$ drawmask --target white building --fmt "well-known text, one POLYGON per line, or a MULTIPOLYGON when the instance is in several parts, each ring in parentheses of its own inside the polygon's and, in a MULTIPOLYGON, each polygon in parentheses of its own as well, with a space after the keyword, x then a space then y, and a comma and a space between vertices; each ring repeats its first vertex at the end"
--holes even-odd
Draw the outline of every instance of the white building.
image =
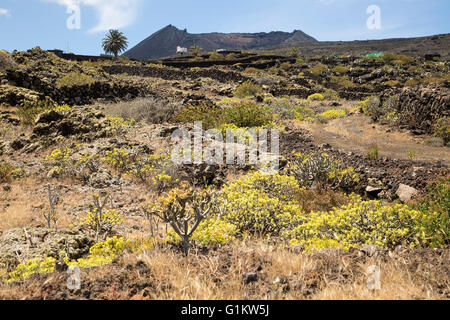
POLYGON ((188 49, 183 47, 177 46, 177 54, 182 54, 180 55, 187 54, 188 50, 188 49))

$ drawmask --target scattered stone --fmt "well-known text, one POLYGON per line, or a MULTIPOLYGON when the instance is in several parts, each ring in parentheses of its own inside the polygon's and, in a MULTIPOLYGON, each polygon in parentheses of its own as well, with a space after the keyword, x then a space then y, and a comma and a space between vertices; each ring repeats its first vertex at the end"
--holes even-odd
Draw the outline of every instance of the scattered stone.
POLYGON ((403 203, 409 202, 410 201, 419 193, 417 189, 414 188, 404 184, 400 184, 396 194, 400 199, 403 203))
POLYGON ((253 272, 248 272, 250 273, 244 273, 242 274, 243 280, 245 284, 249 284, 253 282, 257 282, 258 280, 258 274, 253 272))
POLYGON ((289 282, 289 281, 288 277, 282 276, 281 277, 277 277, 274 281, 273 284, 288 284, 289 282))
POLYGON ((384 251, 386 251, 381 248, 377 246, 368 244, 366 244, 359 250, 368 256, 371 257, 377 256, 379 253, 384 251))
POLYGON ((367 186, 365 190, 368 196, 369 196, 373 198, 378 198, 379 194, 383 191, 383 188, 379 187, 377 187, 367 186))

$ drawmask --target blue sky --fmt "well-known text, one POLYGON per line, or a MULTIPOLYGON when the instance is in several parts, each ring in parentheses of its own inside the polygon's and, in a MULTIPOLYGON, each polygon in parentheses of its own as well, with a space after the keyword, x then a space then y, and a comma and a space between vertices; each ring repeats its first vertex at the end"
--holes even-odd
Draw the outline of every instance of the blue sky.
POLYGON ((171 24, 192 33, 215 32, 258 32, 302 30, 321 41, 358 40, 422 36, 445 33, 450 33, 450 0, 245 0, 167 0, 163 1, 151 0, 0 0, 0 49, 11 51, 15 49, 24 50, 37 46, 46 49, 58 48, 75 53, 96 55, 102 52, 100 43, 108 28, 119 28, 128 37, 131 47, 162 27, 171 24), (366 23, 370 15, 366 11, 370 5, 379 6, 381 14, 381 29, 369 29, 366 23), (80 14, 80 29, 71 29, 67 28, 67 21, 76 11, 78 7, 80 14))

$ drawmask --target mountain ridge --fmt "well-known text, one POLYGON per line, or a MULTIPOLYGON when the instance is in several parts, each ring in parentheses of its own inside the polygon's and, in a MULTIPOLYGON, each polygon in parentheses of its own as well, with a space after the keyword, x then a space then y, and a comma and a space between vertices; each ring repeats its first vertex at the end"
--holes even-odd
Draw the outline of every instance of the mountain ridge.
POLYGON ((186 29, 181 30, 170 24, 169 25, 157 31, 126 52, 124 55, 130 58, 140 60, 156 59, 174 55, 176 51, 177 46, 189 48, 194 45, 198 45, 205 51, 214 51, 219 49, 238 50, 246 50, 262 48, 296 42, 296 43, 303 42, 307 43, 318 42, 316 39, 299 30, 295 30, 291 33, 287 32, 279 31, 252 33, 222 33, 218 32, 194 34, 188 33, 186 29))

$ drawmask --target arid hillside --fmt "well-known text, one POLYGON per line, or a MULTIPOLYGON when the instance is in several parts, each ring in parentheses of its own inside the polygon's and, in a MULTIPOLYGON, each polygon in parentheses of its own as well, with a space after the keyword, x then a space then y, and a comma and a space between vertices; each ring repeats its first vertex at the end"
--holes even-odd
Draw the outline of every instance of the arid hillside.
POLYGON ((449 61, 442 58, 427 59, 388 52, 378 57, 325 55, 313 56, 291 51, 289 55, 245 53, 221 56, 211 53, 189 57, 134 62, 124 57, 102 61, 67 61, 37 47, 27 51, 0 52, 0 299, 247 299, 450 299, 449 240, 450 182, 450 128, 449 61))

